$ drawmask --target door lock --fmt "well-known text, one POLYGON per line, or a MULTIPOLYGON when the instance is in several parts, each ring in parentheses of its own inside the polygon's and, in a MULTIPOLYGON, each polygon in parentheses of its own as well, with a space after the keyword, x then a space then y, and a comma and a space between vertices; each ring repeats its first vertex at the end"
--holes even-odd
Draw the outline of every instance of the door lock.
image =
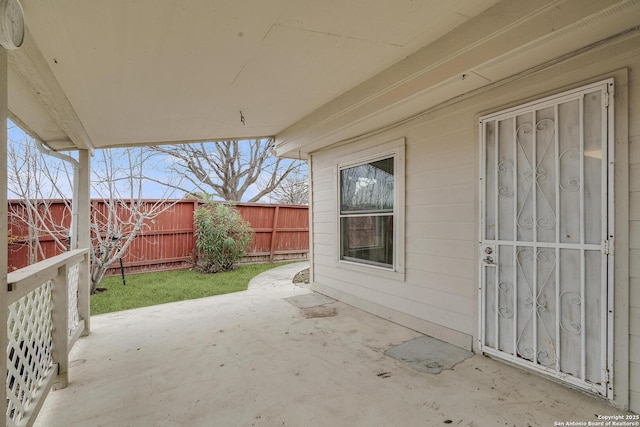
POLYGON ((480 247, 480 255, 481 261, 487 266, 495 266, 497 265, 495 261, 496 247, 497 246, 489 244, 485 244, 480 247))

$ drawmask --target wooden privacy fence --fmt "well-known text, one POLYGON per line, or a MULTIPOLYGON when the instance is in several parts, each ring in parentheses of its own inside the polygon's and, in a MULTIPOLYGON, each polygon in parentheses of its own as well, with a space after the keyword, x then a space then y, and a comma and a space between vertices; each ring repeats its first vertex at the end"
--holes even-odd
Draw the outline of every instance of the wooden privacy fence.
MULTIPOLYGON (((140 234, 135 238, 123 259, 125 273, 189 268, 193 266, 195 251, 194 223, 193 219, 194 211, 199 205, 198 201, 185 199, 176 201, 166 201, 168 205, 173 205, 147 224, 140 234)), ((309 222, 307 206, 246 203, 233 203, 243 218, 250 223, 255 232, 254 240, 242 262, 258 262, 306 259, 309 251, 309 222)), ((21 268, 38 261, 58 255, 64 251, 50 234, 41 233, 38 237, 42 249, 34 253, 32 248, 33 238, 27 222, 28 214, 22 201, 9 201, 9 230, 10 242, 8 256, 10 270, 21 268)), ((39 207, 40 213, 59 240, 67 241, 66 231, 70 223, 70 211, 65 206, 68 201, 57 200, 44 202, 39 207)), ((92 210, 102 210, 106 207, 101 200, 92 200, 92 210)), ((120 265, 114 262, 109 273, 117 273, 120 265)), ((149 199, 148 203, 157 202, 149 199)))

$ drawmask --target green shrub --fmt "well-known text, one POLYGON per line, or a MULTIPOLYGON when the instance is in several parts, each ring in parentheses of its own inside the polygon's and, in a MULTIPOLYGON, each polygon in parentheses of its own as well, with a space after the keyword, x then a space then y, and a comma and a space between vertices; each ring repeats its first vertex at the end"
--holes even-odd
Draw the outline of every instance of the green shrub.
POLYGON ((244 256, 246 248, 252 243, 254 233, 248 222, 244 220, 233 206, 218 203, 199 207, 194 213, 197 257, 197 269, 202 272, 212 273, 230 270, 234 268, 234 264, 244 256))

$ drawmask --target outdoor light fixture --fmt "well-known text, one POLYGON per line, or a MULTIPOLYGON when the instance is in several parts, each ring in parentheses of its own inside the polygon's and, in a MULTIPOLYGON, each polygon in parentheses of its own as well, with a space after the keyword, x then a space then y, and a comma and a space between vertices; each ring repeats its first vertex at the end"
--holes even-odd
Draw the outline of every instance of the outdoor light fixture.
POLYGON ((24 38, 24 16, 22 7, 19 0, 0 0, 0 45, 6 49, 11 50, 16 49, 22 45, 24 38))

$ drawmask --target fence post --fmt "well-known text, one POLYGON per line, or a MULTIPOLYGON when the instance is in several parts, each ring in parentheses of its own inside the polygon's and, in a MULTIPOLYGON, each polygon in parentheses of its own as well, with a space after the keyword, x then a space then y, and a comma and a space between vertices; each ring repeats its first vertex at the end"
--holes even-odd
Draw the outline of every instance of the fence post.
POLYGON ((275 209, 273 222, 272 227, 271 245, 270 248, 270 262, 273 262, 274 257, 275 243, 278 222, 279 206, 280 205, 276 205, 275 209))
POLYGON ((191 236, 193 260, 193 264, 194 266, 198 265, 198 253, 196 243, 197 242, 196 235, 195 215, 197 210, 199 206, 199 199, 194 199, 192 212, 191 219, 192 217, 191 224, 191 236))
POLYGON ((68 306, 68 266, 65 264, 58 268, 58 274, 53 281, 52 298, 52 321, 53 325, 52 338, 52 355, 54 363, 58 363, 58 376, 56 381, 53 386, 54 389, 61 389, 67 387, 68 383, 68 363, 69 359, 68 355, 69 351, 68 346, 68 319, 69 315, 68 306))

